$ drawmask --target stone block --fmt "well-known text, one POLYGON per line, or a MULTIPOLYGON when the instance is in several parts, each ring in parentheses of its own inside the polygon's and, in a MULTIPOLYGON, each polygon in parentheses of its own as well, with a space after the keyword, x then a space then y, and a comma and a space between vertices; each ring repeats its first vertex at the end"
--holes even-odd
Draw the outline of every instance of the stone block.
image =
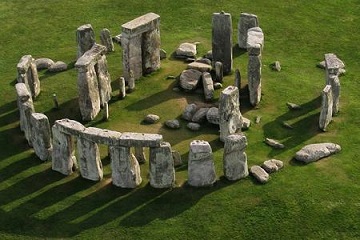
POLYGON ((232 181, 247 177, 249 173, 248 174, 247 156, 244 151, 247 146, 247 139, 245 135, 241 134, 234 134, 226 137, 225 140, 223 159, 223 166, 224 174, 227 179, 232 181))
POLYGON ((137 146, 148 147, 160 147, 160 145, 163 140, 163 136, 158 134, 139 133, 129 132, 124 132, 120 137, 119 141, 119 145, 126 147, 133 147, 137 146))
POLYGON ((246 44, 247 50, 249 55, 261 55, 262 50, 264 45, 264 35, 261 28, 259 27, 256 27, 248 29, 247 36, 247 46, 246 44))
POLYGON ((79 58, 87 51, 92 48, 92 47, 95 43, 95 36, 94 31, 91 25, 92 24, 86 24, 77 28, 76 34, 76 38, 78 46, 77 54, 77 58, 79 58))
POLYGON ((86 179, 94 181, 98 181, 102 179, 103 177, 103 172, 99 149, 98 145, 94 142, 88 140, 84 138, 81 137, 77 139, 78 158, 78 162, 81 176, 86 179))
POLYGON ((46 115, 41 113, 32 113, 30 121, 31 125, 32 137, 32 145, 34 149, 36 155, 43 161, 45 161, 51 158, 52 146, 51 141, 51 137, 50 126, 49 121, 46 115))
POLYGON ((206 72, 204 72, 202 76, 202 80, 203 86, 204 91, 205 101, 212 101, 214 97, 214 92, 213 81, 210 73, 206 72))
POLYGON ((331 85, 326 85, 322 92, 322 103, 320 115, 319 120, 319 126, 321 130, 326 131, 326 129, 329 124, 332 120, 333 102, 332 90, 331 85))
POLYGON ((238 24, 238 44, 240 48, 245 49, 247 48, 247 35, 248 29, 259 26, 258 18, 256 15, 247 13, 242 13, 241 12, 240 17, 238 24))
POLYGON ((261 56, 250 55, 249 57, 248 66, 248 82, 249 96, 251 105, 256 106, 260 103, 261 97, 261 56))

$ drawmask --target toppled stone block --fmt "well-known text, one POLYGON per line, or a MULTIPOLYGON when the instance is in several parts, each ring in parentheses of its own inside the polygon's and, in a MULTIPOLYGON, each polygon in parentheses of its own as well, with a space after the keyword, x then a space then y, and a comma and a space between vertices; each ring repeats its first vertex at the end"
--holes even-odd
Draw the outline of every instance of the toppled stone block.
POLYGON ((264 35, 261 28, 259 27, 254 27, 249 29, 248 28, 247 37, 247 46, 246 44, 247 50, 249 55, 261 55, 262 50, 264 45, 264 35))
POLYGON ((212 68, 212 66, 205 63, 199 62, 192 62, 187 65, 187 69, 194 69, 199 71, 203 73, 204 72, 210 72, 212 68))
POLYGON ((48 58, 38 58, 40 59, 36 59, 35 62, 37 70, 47 69, 53 65, 54 63, 54 61, 52 59, 48 58))
POLYGON ((320 115, 319 120, 319 128, 324 131, 326 131, 326 129, 329 124, 332 120, 333 108, 333 97, 332 92, 331 85, 326 85, 322 92, 322 103, 320 115))
POLYGON ((106 129, 102 129, 93 127, 87 127, 82 133, 82 137, 99 144, 103 144, 113 146, 117 146, 119 145, 119 141, 122 134, 119 132, 106 129))
POLYGON ((185 42, 187 43, 182 43, 176 50, 176 57, 183 58, 191 57, 195 57, 197 53, 196 44, 185 42))
POLYGON ((261 167, 268 173, 271 173, 279 171, 282 167, 283 169, 283 162, 279 160, 275 159, 272 159, 268 160, 264 161, 264 162, 261 167))
POLYGON ((196 123, 200 123, 205 121, 206 120, 206 116, 209 109, 210 108, 201 108, 197 110, 193 116, 191 121, 196 123))
POLYGON ((170 120, 166 120, 165 122, 165 126, 166 126, 171 129, 179 129, 180 127, 180 123, 177 119, 174 119, 170 120))
POLYGON ((153 124, 159 121, 160 119, 161 118, 157 115, 153 114, 149 114, 145 116, 144 122, 151 124, 153 124))
POLYGON ((65 62, 61 61, 57 61, 48 68, 48 71, 53 73, 57 72, 61 72, 67 70, 68 66, 65 62))
POLYGON ((193 104, 188 104, 185 108, 184 112, 182 114, 182 118, 188 121, 191 121, 193 117, 193 116, 197 110, 198 109, 196 104, 192 103, 193 104))
POLYGON ((273 148, 278 149, 283 149, 285 146, 276 140, 274 139, 269 138, 265 138, 265 143, 273 148))
POLYGON ((241 12, 240 17, 238 24, 238 44, 240 48, 245 49, 247 48, 247 35, 248 29, 255 27, 259 27, 259 24, 257 16, 253 14, 246 13, 242 13, 241 12))
POLYGON ((161 143, 163 140, 163 136, 158 134, 138 133, 129 132, 125 132, 120 136, 119 143, 121 146, 130 147, 138 146, 147 147, 159 147, 161 143))
POLYGON ((301 161, 305 163, 308 163, 313 162, 331 155, 337 153, 341 151, 341 149, 340 145, 332 143, 319 143, 317 144, 311 144, 307 145, 297 152, 296 151, 295 158, 296 160, 301 161))
POLYGON ((32 113, 31 116, 30 122, 32 130, 32 145, 34 149, 36 155, 43 161, 45 161, 51 158, 52 146, 51 141, 51 137, 50 126, 49 121, 46 115, 41 113, 32 113))
POLYGON ((241 134, 234 134, 226 137, 225 140, 223 159, 223 166, 224 174, 227 179, 232 181, 247 177, 249 173, 248 174, 247 156, 245 152, 244 152, 247 146, 247 139, 245 135, 241 134))
POLYGON ((255 177, 257 181, 263 184, 268 182, 270 178, 269 174, 262 168, 260 166, 256 165, 255 165, 250 168, 250 173, 255 177))
POLYGON ((205 101, 212 101, 214 97, 214 90, 213 81, 210 73, 206 72, 204 74, 203 72, 202 79, 203 87, 204 91, 205 101))
POLYGON ((214 124, 219 125, 220 119, 219 113, 219 109, 216 107, 211 107, 207 112, 206 117, 208 122, 214 124))
POLYGON ((197 131, 200 130, 201 126, 199 123, 191 122, 187 124, 187 128, 193 131, 197 131))
POLYGON ((80 123, 74 120, 66 119, 62 119, 60 120, 56 120, 54 124, 58 130, 66 134, 76 136, 80 136, 81 133, 85 131, 85 127, 80 123))
POLYGON ((203 73, 195 69, 188 69, 181 72, 180 79, 179 83, 181 88, 182 88, 186 91, 190 91, 195 90, 198 85, 200 79, 203 73))
POLYGON ((98 181, 102 179, 103 177, 103 172, 99 149, 98 145, 94 142, 88 140, 84 138, 81 137, 77 139, 78 159, 79 167, 81 175, 83 178, 94 181, 98 181))

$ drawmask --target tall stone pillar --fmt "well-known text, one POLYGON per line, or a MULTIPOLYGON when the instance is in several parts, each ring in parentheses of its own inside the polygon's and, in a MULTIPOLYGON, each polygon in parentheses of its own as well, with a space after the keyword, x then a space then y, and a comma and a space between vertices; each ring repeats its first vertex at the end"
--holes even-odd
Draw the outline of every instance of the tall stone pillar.
POLYGON ((100 36, 101 44, 105 46, 107 50, 107 52, 113 52, 114 50, 114 46, 113 41, 111 37, 110 31, 106 28, 105 28, 100 32, 100 36))
POLYGON ((241 131, 242 121, 242 116, 239 107, 239 92, 237 87, 229 86, 221 92, 219 103, 219 114, 220 118, 219 122, 220 130, 220 140, 224 142, 226 137, 239 131, 241 131))
POLYGON ((326 131, 326 128, 331 121, 332 120, 333 100, 331 85, 326 85, 322 92, 322 103, 319 121, 319 126, 321 130, 326 131))
POLYGON ((216 176, 215 167, 213 159, 213 155, 211 147, 209 143, 205 141, 199 140, 195 140, 190 143, 190 149, 188 163, 188 183, 190 186, 199 187, 211 186, 216 180, 216 176))
POLYGON ((25 107, 29 106, 32 110, 34 113, 34 109, 33 102, 31 96, 31 94, 25 84, 26 83, 18 83, 15 85, 17 96, 17 105, 19 110, 20 120, 20 128, 24 133, 28 123, 25 117, 25 116, 23 105, 24 103, 28 103, 27 104, 25 107))
POLYGON ((247 48, 247 35, 248 29, 255 27, 258 27, 259 25, 258 19, 256 15, 247 13, 241 13, 238 25, 238 44, 240 48, 245 49, 247 48))
POLYGON ((329 84, 331 85, 333 101, 333 107, 332 114, 335 115, 339 112, 340 93, 341 87, 339 77, 335 75, 333 75, 329 77, 329 84))
POLYGON ((112 181, 113 185, 124 188, 135 188, 142 183, 142 179, 140 173, 140 167, 134 155, 130 151, 130 147, 116 146, 109 146, 109 152, 111 160, 112 176, 112 181))
POLYGON ((143 73, 147 74, 152 72, 155 71, 160 68, 160 46, 161 42, 160 37, 159 20, 158 22, 156 22, 157 26, 153 26, 156 28, 154 30, 143 33, 142 38, 142 48, 143 68, 143 73))
POLYGON ((171 146, 169 142, 162 142, 160 147, 154 148, 150 148, 150 185, 155 188, 169 188, 173 186, 175 181, 175 174, 174 163, 172 155, 171 146))
POLYGON ((340 90, 341 90, 340 86, 339 71, 341 67, 344 67, 344 63, 339 59, 338 59, 336 55, 332 53, 326 53, 324 59, 325 57, 325 67, 326 73, 325 77, 326 81, 325 81, 327 85, 331 85, 333 100, 333 115, 336 115, 339 111, 340 90))
POLYGON ((52 146, 51 141, 51 137, 50 126, 49 121, 46 115, 41 113, 32 113, 30 123, 31 121, 32 137, 32 144, 36 155, 43 161, 45 161, 51 158, 52 146))
POLYGON ((94 142, 88 140, 80 136, 77 141, 78 155, 78 162, 81 175, 83 178, 94 181, 98 181, 102 179, 103 177, 103 170, 100 155, 99 149, 98 145, 94 142))
POLYGON ((135 148, 135 156, 137 160, 139 163, 140 164, 144 163, 146 162, 146 158, 144 152, 144 148, 141 146, 137 146, 133 147, 135 148))
POLYGON ((108 103, 111 98, 112 89, 111 84, 111 80, 110 75, 108 71, 106 56, 105 55, 101 55, 95 65, 95 70, 97 75, 99 91, 100 100, 100 104, 102 107, 106 103, 108 103))
POLYGON ((17 82, 20 83, 24 83, 30 92, 33 99, 34 98, 35 99, 40 93, 40 83, 36 66, 35 61, 32 57, 31 55, 24 55, 20 60, 18 64, 17 65, 17 71, 18 73, 17 78, 17 82))
POLYGON ((230 13, 220 12, 222 13, 214 13, 212 19, 212 49, 213 61, 214 63, 218 62, 222 62, 223 66, 223 73, 228 74, 231 72, 233 63, 232 52, 232 22, 230 13))
POLYGON ((91 24, 86 24, 77 28, 76 34, 76 38, 78 46, 77 54, 77 58, 80 58, 86 51, 90 50, 95 43, 95 34, 91 24))
POLYGON ((224 174, 227 179, 232 181, 247 177, 249 173, 248 174, 247 156, 245 152, 247 145, 247 137, 243 134, 233 134, 225 138, 224 152, 223 157, 223 164, 224 174))

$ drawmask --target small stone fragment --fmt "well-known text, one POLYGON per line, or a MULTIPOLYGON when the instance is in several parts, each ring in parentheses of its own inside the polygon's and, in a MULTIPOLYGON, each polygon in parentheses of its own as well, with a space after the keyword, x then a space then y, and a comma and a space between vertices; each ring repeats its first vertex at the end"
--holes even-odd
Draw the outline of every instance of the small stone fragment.
POLYGON ((192 122, 191 122, 187 124, 187 128, 193 131, 197 131, 200 130, 201 126, 200 124, 192 122))
POLYGON ((149 114, 145 117, 144 122, 151 124, 153 124, 159 121, 160 117, 157 115, 153 114, 149 114))
POLYGON ((183 43, 177 48, 176 53, 176 57, 182 58, 191 57, 195 57, 197 53, 196 44, 190 43, 183 43))
POLYGON ((269 175, 264 169, 257 165, 255 165, 250 168, 250 172, 257 180, 258 181, 263 184, 268 182, 270 177, 269 175))
POLYGON ((259 124, 261 120, 261 116, 256 116, 255 123, 258 124, 259 124))
POLYGON ((38 58, 40 59, 36 59, 35 62, 37 70, 47 69, 53 65, 54 63, 54 61, 49 58, 38 58))
POLYGON ((271 173, 276 172, 282 168, 283 168, 283 162, 279 160, 275 159, 272 159, 268 160, 264 161, 264 162, 261 167, 268 173, 271 173))
POLYGON ((242 120, 243 120, 241 129, 244 130, 246 130, 250 128, 251 123, 250 119, 243 117, 242 116, 242 120))
POLYGON ((165 126, 166 126, 171 129, 178 129, 180 128, 180 124, 178 120, 176 119, 172 119, 174 120, 166 120, 165 122, 165 126))
POLYGON ((294 103, 288 102, 286 104, 290 110, 300 110, 301 108, 301 106, 294 103))
POLYGON ((265 143, 270 146, 276 149, 283 149, 285 146, 276 140, 269 138, 265 138, 265 143))

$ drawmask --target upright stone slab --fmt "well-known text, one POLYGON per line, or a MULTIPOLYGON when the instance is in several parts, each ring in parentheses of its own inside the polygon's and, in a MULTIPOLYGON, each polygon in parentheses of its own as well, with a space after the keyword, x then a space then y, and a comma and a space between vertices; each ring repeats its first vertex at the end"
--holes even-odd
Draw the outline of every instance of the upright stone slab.
POLYGON ((99 149, 98 145, 94 142, 88 140, 88 139, 81 137, 77 139, 78 158, 78 162, 81 175, 83 178, 94 181, 98 181, 102 179, 103 177, 103 172, 99 149))
POLYGON ((202 75, 202 79, 203 87, 204 91, 205 101, 212 101, 214 96, 214 92, 213 81, 210 73, 206 72, 205 71, 202 75))
POLYGON ((139 163, 140 164, 144 163, 146 162, 146 158, 144 152, 144 148, 141 146, 136 146, 135 149, 135 156, 137 160, 139 163))
POLYGON ((86 24, 77 28, 76 34, 76 38, 78 46, 77 53, 77 58, 80 58, 86 51, 90 50, 95 43, 95 36, 94 31, 91 25, 92 24, 86 24))
POLYGON ((215 62, 215 73, 216 79, 214 79, 218 82, 222 83, 223 81, 223 66, 222 62, 215 62))
POLYGON ((335 115, 339 112, 339 108, 340 94, 341 87, 339 78, 337 75, 333 75, 329 77, 329 84, 331 85, 333 101, 333 107, 332 114, 335 115))
POLYGON ((237 87, 229 86, 221 92, 219 104, 219 114, 220 118, 219 122, 220 130, 220 140, 224 142, 226 137, 239 131, 241 131, 242 121, 242 116, 239 107, 239 92, 237 87))
POLYGON ((195 140, 190 143, 190 149, 188 163, 188 183, 190 186, 199 187, 211 186, 216 180, 216 176, 215 167, 213 159, 213 155, 211 147, 209 143, 205 141, 199 140, 195 140))
POLYGON ((95 66, 95 70, 97 75, 99 91, 100 99, 100 104, 102 107, 106 103, 108 103, 111 98, 112 87, 111 86, 111 80, 110 75, 108 71, 107 64, 106 56, 102 55, 98 60, 96 65, 95 66))
POLYGON ((124 77, 126 81, 129 81, 131 71, 133 72, 133 76, 135 80, 139 79, 142 75, 156 70, 160 68, 160 32, 159 28, 160 22, 160 16, 154 13, 148 13, 122 25, 122 32, 121 45, 123 49, 123 65, 124 77))
POLYGON ((18 83, 15 85, 17 96, 17 105, 19 110, 20 120, 20 127, 21 131, 25 131, 26 125, 27 123, 25 118, 24 111, 25 109, 22 108, 24 103, 28 102, 27 106, 31 105, 30 106, 34 112, 34 108, 30 92, 29 91, 25 84, 26 83, 18 83), (32 104, 32 108, 31 106, 32 104))
POLYGON ((264 35, 261 28, 259 27, 256 27, 248 29, 247 43, 246 47, 249 55, 261 55, 262 50, 264 45, 264 35))
POLYGON ((34 109, 32 101, 27 101, 23 103, 20 103, 20 108, 22 112, 23 118, 23 131, 25 135, 25 137, 30 147, 31 145, 32 147, 32 135, 31 118, 32 113, 34 113, 34 109))
POLYGON ((326 128, 331 121, 332 119, 333 101, 331 85, 326 85, 322 92, 322 103, 319 121, 319 126, 321 130, 326 131, 326 128))
POLYGON ((36 155, 43 161, 45 161, 51 158, 52 146, 51 141, 51 137, 50 126, 49 121, 46 115, 41 113, 32 113, 30 123, 31 121, 32 135, 32 144, 36 155))
POLYGON ((17 82, 20 83, 24 83, 30 92, 32 97, 35 98, 40 94, 40 83, 36 66, 35 59, 33 59, 31 55, 24 55, 20 60, 18 64, 17 65, 17 71, 18 75, 17 76, 17 82))
POLYGON ((169 188, 173 186, 175 181, 175 174, 174 163, 170 143, 166 142, 162 142, 159 148, 150 148, 150 185, 155 188, 169 188))
POLYGON ((239 92, 239 104, 240 102, 240 98, 241 82, 241 74, 239 69, 236 69, 235 72, 234 86, 238 88, 239 92))
POLYGON ((247 35, 248 29, 255 27, 258 27, 259 25, 258 19, 256 15, 247 13, 241 13, 238 25, 238 44, 240 48, 245 49, 247 48, 247 35))
POLYGON ((212 19, 212 47, 213 61, 214 63, 218 61, 223 63, 223 73, 228 74, 231 72, 233 63, 232 52, 232 25, 231 14, 222 12, 220 13, 214 13, 212 19))
POLYGON ((101 44, 105 46, 107 50, 107 52, 113 52, 114 50, 114 46, 110 31, 106 28, 105 28, 101 30, 100 35, 101 44))
POLYGON ((247 156, 245 152, 247 145, 247 139, 245 135, 241 134, 233 134, 225 138, 224 152, 223 157, 223 166, 224 174, 227 179, 232 181, 247 177, 249 173, 248 174, 247 156))
POLYGON ((126 86, 124 77, 120 77, 119 80, 119 98, 122 99, 126 97, 126 86))
POLYGON ((52 170, 57 171, 65 175, 70 175, 73 171, 73 169, 77 167, 76 158, 74 155, 74 140, 72 136, 68 134, 63 133, 59 125, 55 123, 52 128, 53 145, 52 158, 52 170))
POLYGON ((256 106, 260 103, 261 97, 261 55, 249 55, 248 68, 248 82, 249 96, 251 105, 256 106))
POLYGON ((112 181, 113 185, 123 188, 135 188, 142 183, 142 179, 140 173, 140 167, 134 155, 130 151, 130 147, 114 146, 109 146, 109 152, 111 161, 112 175, 112 181))

